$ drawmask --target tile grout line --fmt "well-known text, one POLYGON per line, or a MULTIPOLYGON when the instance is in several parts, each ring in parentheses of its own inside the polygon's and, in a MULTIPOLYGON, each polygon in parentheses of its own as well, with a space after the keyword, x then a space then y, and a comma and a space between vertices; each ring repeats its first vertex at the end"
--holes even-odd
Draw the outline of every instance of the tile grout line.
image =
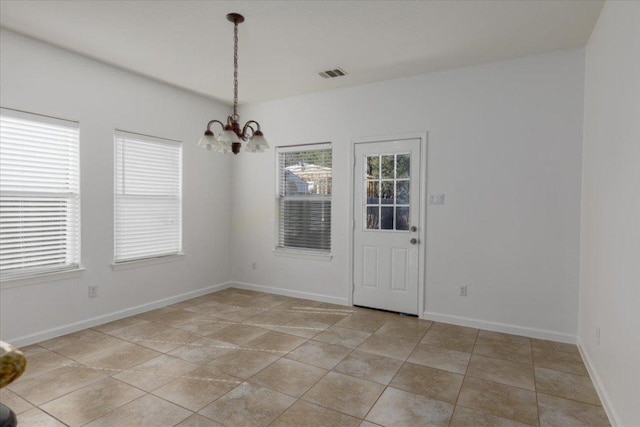
POLYGON ((461 385, 454 404, 452 414, 449 420, 448 426, 451 426, 455 412, 455 410, 458 405, 458 401, 463 389, 465 381, 471 362, 478 339, 479 335, 479 330, 476 330, 475 338, 474 339, 474 343, 471 349, 471 353, 469 355, 469 360, 466 366, 461 385))

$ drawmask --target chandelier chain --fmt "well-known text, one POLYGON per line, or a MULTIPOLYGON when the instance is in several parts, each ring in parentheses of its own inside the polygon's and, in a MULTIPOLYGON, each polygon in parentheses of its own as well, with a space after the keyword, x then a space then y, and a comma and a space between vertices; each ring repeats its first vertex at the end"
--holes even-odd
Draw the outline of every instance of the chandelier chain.
POLYGON ((234 116, 237 116, 238 92, 238 23, 234 21, 234 99, 233 112, 234 116))

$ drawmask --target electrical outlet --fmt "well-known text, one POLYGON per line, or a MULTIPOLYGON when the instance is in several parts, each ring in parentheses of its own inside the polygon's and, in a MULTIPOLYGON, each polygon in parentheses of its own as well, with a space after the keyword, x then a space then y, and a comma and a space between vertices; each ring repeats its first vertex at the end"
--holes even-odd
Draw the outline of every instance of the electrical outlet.
POLYGON ((88 290, 88 297, 91 298, 97 297, 98 293, 98 286, 96 285, 89 285, 88 290))
POLYGON ((466 297, 468 292, 468 286, 466 285, 462 285, 464 286, 460 286, 459 292, 459 296, 462 296, 466 297))
POLYGON ((599 327, 596 327, 595 330, 595 339, 596 345, 600 345, 600 332, 601 332, 599 327))
POLYGON ((251 266, 252 270, 257 270, 257 264, 256 262, 252 262, 251 266))

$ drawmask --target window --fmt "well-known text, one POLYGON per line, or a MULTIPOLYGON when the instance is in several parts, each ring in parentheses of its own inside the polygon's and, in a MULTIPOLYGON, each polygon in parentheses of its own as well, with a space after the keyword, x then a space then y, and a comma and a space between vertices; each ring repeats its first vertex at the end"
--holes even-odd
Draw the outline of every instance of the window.
POLYGON ((180 254, 182 247, 182 146, 180 142, 120 131, 115 132, 115 238, 114 259, 115 263, 176 254, 180 254))
POLYGON ((78 268, 80 259, 80 208, 79 185, 79 123, 6 109, 0 109, 0 272, 5 279, 68 269, 78 268))
POLYGON ((277 248, 312 250, 316 251, 329 252, 331 248, 331 204, 332 182, 332 150, 330 144, 313 144, 304 146, 286 147, 278 147, 278 239, 277 248))

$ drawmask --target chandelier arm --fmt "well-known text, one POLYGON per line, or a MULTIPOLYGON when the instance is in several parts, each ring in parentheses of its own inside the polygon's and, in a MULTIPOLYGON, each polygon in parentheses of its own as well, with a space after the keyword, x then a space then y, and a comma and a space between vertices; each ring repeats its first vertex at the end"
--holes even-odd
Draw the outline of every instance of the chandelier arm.
MULTIPOLYGON (((245 126, 249 126, 252 122, 253 123, 256 125, 257 129, 254 130, 259 131, 261 130, 260 125, 257 121, 253 120, 250 120, 246 122, 245 126)), ((252 127, 251 127, 252 129, 254 128, 252 127)))
POLYGON ((224 125, 221 121, 217 120, 214 119, 214 120, 209 121, 207 125, 207 131, 210 132, 211 132, 211 126, 213 123, 217 123, 220 124, 224 131, 224 125))
POLYGON ((246 122, 242 130, 242 134, 244 139, 247 140, 251 138, 258 131, 260 131, 260 126, 258 122, 253 120, 251 120, 246 122), (250 129, 251 130, 251 134, 250 135, 245 132, 250 129), (256 127, 256 128, 250 125, 255 123, 256 127))

